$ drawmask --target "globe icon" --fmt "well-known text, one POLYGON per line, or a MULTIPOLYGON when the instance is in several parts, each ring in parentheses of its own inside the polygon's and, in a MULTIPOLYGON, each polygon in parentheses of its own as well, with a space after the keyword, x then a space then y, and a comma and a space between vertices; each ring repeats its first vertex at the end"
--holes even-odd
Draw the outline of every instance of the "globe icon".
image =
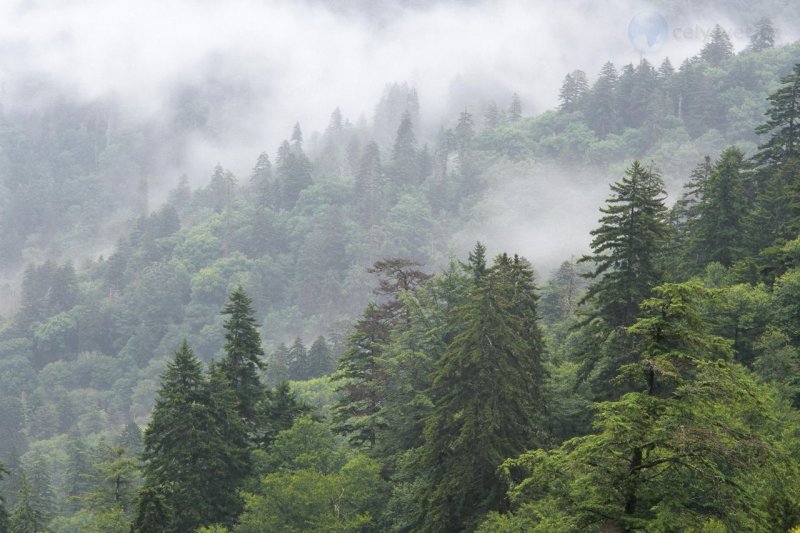
POLYGON ((629 23, 628 28, 628 36, 634 48, 642 54, 659 51, 665 43, 668 35, 668 28, 666 19, 660 13, 653 11, 643 11, 636 14, 629 23))

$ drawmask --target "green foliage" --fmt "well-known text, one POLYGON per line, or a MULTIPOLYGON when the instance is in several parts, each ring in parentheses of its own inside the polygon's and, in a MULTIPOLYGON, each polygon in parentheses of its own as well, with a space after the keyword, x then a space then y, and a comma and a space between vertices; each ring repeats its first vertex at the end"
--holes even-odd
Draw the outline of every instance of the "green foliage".
POLYGON ((494 475, 503 458, 514 456, 533 442, 542 442, 542 420, 544 401, 541 386, 545 377, 542 362, 544 348, 538 324, 532 272, 523 260, 500 255, 490 269, 480 277, 463 305, 456 309, 451 319, 464 329, 451 342, 437 363, 430 393, 434 408, 425 421, 424 444, 415 454, 411 469, 427 480, 427 484, 416 497, 418 529, 428 531, 456 530, 473 527, 483 513, 504 507, 502 487, 494 475))

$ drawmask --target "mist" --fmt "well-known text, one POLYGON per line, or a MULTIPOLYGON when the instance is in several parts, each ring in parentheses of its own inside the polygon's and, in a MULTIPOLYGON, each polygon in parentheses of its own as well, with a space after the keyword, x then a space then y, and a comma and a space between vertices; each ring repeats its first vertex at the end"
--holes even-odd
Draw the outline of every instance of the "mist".
MULTIPOLYGON (((246 180, 259 153, 265 150, 273 157, 280 140, 288 137, 295 122, 300 123, 308 139, 314 131, 323 131, 334 108, 338 107, 351 123, 370 123, 375 105, 388 82, 406 82, 418 90, 422 122, 417 137, 423 142, 431 139, 441 126, 452 127, 458 112, 468 108, 478 119, 489 100, 505 106, 514 91, 520 95, 526 117, 557 107, 560 83, 567 72, 582 68, 592 81, 605 60, 620 65, 645 58, 656 65, 669 56, 675 65, 699 51, 714 23, 727 27, 737 50, 743 48, 755 14, 725 12, 715 1, 676 5, 664 2, 514 1, 508 0, 415 2, 303 1, 171 2, 115 1, 7 2, 0 5, 0 65, 3 86, 2 104, 5 114, 25 113, 63 96, 85 102, 104 101, 116 104, 121 121, 170 124, 180 97, 198 92, 212 96, 214 123, 187 133, 174 158, 156 159, 148 173, 151 210, 159 205, 183 173, 194 187, 204 185, 217 162, 246 180), (664 14, 671 27, 667 43, 644 54, 632 45, 627 28, 633 16, 646 10, 664 14)), ((573 254, 584 251, 610 176, 584 169, 588 177, 580 182, 566 178, 572 171, 550 167, 494 180, 475 235, 541 260, 547 269, 573 254), (567 227, 559 223, 562 212, 578 213, 567 227)), ((785 8, 773 1, 781 41, 792 37, 793 19, 780 16, 785 8)), ((461 251, 467 239, 456 236, 454 246, 461 251)), ((113 238, 101 244, 105 252, 113 238)))

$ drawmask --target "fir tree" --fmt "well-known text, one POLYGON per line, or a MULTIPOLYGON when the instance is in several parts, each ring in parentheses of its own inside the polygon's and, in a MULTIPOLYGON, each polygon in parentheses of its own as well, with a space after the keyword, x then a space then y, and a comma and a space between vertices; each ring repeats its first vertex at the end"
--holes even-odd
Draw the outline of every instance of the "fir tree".
POLYGON ((618 115, 616 97, 617 73, 613 63, 607 61, 604 65, 598 78, 587 97, 589 103, 585 112, 587 123, 601 138, 617 130, 618 115))
POLYGON ((770 135, 769 140, 759 147, 759 152, 753 157, 760 165, 772 168, 797 157, 798 146, 800 146, 800 63, 797 63, 791 74, 781 79, 782 86, 769 96, 770 107, 766 113, 768 120, 756 128, 756 133, 760 135, 770 135))
POLYGON ((434 410, 426 421, 424 433, 425 443, 417 452, 415 467, 425 484, 417 498, 419 516, 415 529, 422 531, 457 531, 473 529, 484 512, 505 508, 503 489, 495 471, 505 458, 514 457, 533 442, 541 442, 544 401, 541 387, 544 377, 542 362, 544 347, 537 314, 532 272, 524 260, 502 255, 480 279, 464 304, 454 311, 452 320, 462 325, 462 330, 448 346, 436 367, 430 395, 434 410))
POLYGON ((704 184, 701 201, 696 207, 696 218, 690 227, 691 233, 690 255, 699 260, 699 265, 704 265, 710 262, 718 262, 727 267, 740 257, 744 251, 743 226, 748 207, 745 192, 745 173, 747 168, 743 152, 735 147, 730 147, 722 153, 704 184))
POLYGON ((700 52, 700 58, 713 66, 718 66, 724 61, 734 56, 733 50, 733 46, 727 33, 717 24, 713 29, 709 37, 709 41, 700 52))
POLYGON ((775 30, 771 20, 765 17, 758 20, 755 25, 755 31, 750 37, 750 41, 748 49, 754 52, 759 52, 774 47, 775 43, 775 30))
POLYGON ((169 363, 162 379, 162 387, 152 414, 152 419, 144 434, 144 466, 145 487, 140 496, 135 524, 151 523, 161 514, 168 513, 168 523, 164 529, 170 531, 191 531, 200 526, 214 523, 231 524, 241 510, 241 503, 238 493, 248 467, 247 432, 237 412, 238 401, 224 374, 215 371, 208 380, 202 370, 201 365, 184 340, 173 361, 169 363))
POLYGON ((279 432, 289 429, 293 426, 295 420, 302 416, 310 414, 311 408, 297 398, 296 394, 290 387, 288 383, 284 381, 274 388, 268 391, 264 414, 264 430, 260 444, 263 449, 268 449, 274 441, 279 432))
POLYGON ((290 380, 301 381, 310 379, 312 372, 307 350, 300 337, 296 337, 293 343, 289 349, 289 372, 290 380))
POLYGON ((638 313, 639 303, 649 296, 651 290, 662 278, 658 268, 658 260, 669 233, 666 221, 665 193, 662 180, 656 171, 644 168, 638 161, 634 161, 621 180, 611 186, 612 196, 606 201, 599 227, 592 231, 592 254, 582 257, 578 262, 589 262, 593 268, 585 277, 595 280, 588 288, 580 303, 591 304, 584 308, 584 323, 600 339, 591 343, 584 355, 584 372, 594 371, 593 384, 597 390, 609 391, 610 383, 620 365, 631 356, 630 348, 625 346, 624 328, 632 325, 638 313), (597 348, 607 340, 614 341, 607 352, 597 348))
POLYGON ((518 94, 514 92, 507 112, 509 121, 511 122, 515 122, 521 119, 522 115, 522 105, 521 100, 518 94))
POLYGON ((329 345, 323 336, 319 336, 312 344, 308 351, 308 356, 311 372, 310 377, 313 378, 329 374, 336 369, 336 363, 329 345))
POLYGON ((264 387, 260 380, 259 371, 265 367, 261 358, 264 354, 258 332, 251 300, 240 286, 232 292, 222 314, 228 316, 224 323, 226 342, 224 346, 225 355, 217 365, 219 370, 230 383, 238 401, 238 411, 243 421, 252 426, 257 423, 258 405, 264 396, 264 387))
POLYGON ((392 158, 393 170, 395 181, 400 187, 406 187, 416 185, 419 177, 418 159, 417 155, 416 140, 413 129, 413 125, 410 113, 407 110, 402 116, 393 147, 392 158))
POLYGON ((383 212, 384 179, 379 150, 377 143, 371 142, 366 146, 359 162, 355 178, 356 208, 361 222, 367 227, 371 227, 379 221, 383 212))
POLYGON ((560 105, 559 110, 566 112, 574 112, 583 109, 583 104, 589 88, 587 78, 585 72, 577 70, 566 75, 559 94, 560 105))
POLYGON ((267 153, 263 151, 259 156, 251 173, 251 185, 255 193, 258 203, 261 207, 265 207, 274 202, 273 194, 272 171, 272 166, 267 153))
POLYGON ((47 516, 41 511, 37 496, 27 476, 23 475, 21 481, 19 492, 17 496, 18 502, 13 510, 10 519, 10 531, 17 533, 38 533, 45 531, 45 527, 47 523, 47 516))
POLYGON ((336 389, 341 395, 333 410, 333 420, 337 431, 348 436, 350 442, 357 446, 369 445, 374 447, 377 432, 383 427, 377 417, 382 401, 378 391, 383 378, 383 374, 379 364, 381 354, 389 339, 389 330, 385 321, 385 314, 376 304, 369 304, 365 310, 363 316, 356 324, 354 333, 348 338, 348 348, 339 359, 338 370, 335 377, 341 383, 336 389))

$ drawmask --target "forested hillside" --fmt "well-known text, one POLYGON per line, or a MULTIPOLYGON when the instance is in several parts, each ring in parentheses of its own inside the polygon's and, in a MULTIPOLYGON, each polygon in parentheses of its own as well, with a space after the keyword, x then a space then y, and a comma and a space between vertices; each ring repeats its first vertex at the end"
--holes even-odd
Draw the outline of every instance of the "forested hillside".
MULTIPOLYGON (((335 109, 324 132, 307 135, 297 123, 282 144, 255 157, 249 175, 234 175, 221 160, 198 188, 185 176, 160 201, 142 176, 179 163, 193 127, 212 133, 232 115, 222 89, 177 93, 170 125, 124 122, 114 102, 79 103, 63 99, 31 112, 5 111, 0 131, 0 266, 7 275, 0 346, 0 531, 503 531, 787 531, 800 524, 800 315, 800 42, 776 47, 771 24, 762 19, 747 48, 737 53, 719 25, 698 55, 684 60, 598 65, 596 78, 578 70, 566 73, 557 109, 530 115, 517 93, 497 102, 476 101, 429 133, 413 85, 389 84, 370 121, 348 119, 335 109), (603 189, 586 243, 555 259, 546 249, 528 257, 470 237, 471 228, 490 228, 497 208, 545 187, 566 191, 603 189)), ((564 195, 560 221, 526 213, 524 226, 496 229, 496 233, 558 232, 587 202, 564 195)))

